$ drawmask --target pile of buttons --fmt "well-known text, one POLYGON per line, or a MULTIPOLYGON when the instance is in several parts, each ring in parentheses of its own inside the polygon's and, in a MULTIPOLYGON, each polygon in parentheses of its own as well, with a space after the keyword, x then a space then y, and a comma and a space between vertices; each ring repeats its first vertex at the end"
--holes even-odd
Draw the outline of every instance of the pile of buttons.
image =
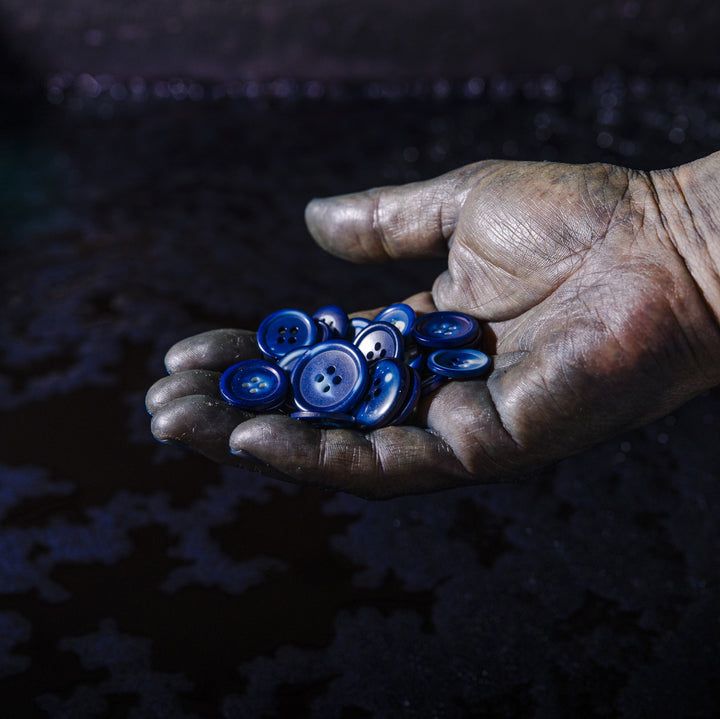
POLYGON ((283 412, 318 427, 371 429, 403 423, 410 417, 420 398, 452 379, 467 379, 482 376, 489 368, 489 357, 475 348, 480 338, 480 326, 474 318, 459 312, 434 312, 418 317, 410 306, 400 303, 387 307, 372 320, 348 317, 340 307, 332 305, 321 308, 312 316, 295 309, 279 310, 266 317, 258 328, 257 343, 266 359, 239 362, 225 370, 220 381, 220 394, 230 404, 255 413, 283 412))

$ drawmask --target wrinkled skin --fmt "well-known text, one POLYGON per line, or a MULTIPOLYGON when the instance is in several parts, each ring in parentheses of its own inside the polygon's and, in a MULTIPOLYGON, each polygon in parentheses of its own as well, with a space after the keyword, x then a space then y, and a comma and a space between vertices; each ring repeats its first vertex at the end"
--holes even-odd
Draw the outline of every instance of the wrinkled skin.
POLYGON ((187 339, 170 348, 165 362, 170 373, 148 391, 147 406, 153 416, 152 431, 159 440, 177 440, 219 462, 259 466, 270 475, 378 498, 518 477, 599 442, 617 432, 655 419, 720 381, 716 360, 720 351, 718 323, 684 256, 685 238, 678 238, 663 209, 670 173, 642 173, 607 165, 572 165, 486 161, 465 167, 431 181, 311 202, 305 215, 312 236, 327 250, 351 261, 378 262, 399 258, 448 255, 448 270, 438 277, 431 291, 406 300, 419 311, 460 310, 483 322, 483 349, 494 358, 492 372, 483 380, 450 382, 423 400, 410 426, 389 427, 365 433, 352 430, 318 430, 282 415, 252 416, 220 401, 217 386, 221 370, 240 359, 259 356, 251 333, 224 329, 187 339))

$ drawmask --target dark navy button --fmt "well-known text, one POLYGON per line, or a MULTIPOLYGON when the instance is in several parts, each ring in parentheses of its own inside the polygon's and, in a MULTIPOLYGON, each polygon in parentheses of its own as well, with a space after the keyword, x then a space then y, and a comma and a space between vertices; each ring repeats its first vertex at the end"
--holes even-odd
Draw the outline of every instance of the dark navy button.
POLYGON ((343 413, 335 412, 309 411, 296 411, 291 414, 291 417, 297 419, 307 422, 317 428, 349 428, 355 426, 355 419, 352 415, 343 413))
POLYGON ((427 357, 427 368, 436 374, 452 378, 462 379, 480 376, 486 373, 489 367, 490 361, 489 357, 480 350, 465 348, 436 350, 427 357))
POLYGON ((348 332, 350 321, 347 315, 343 309, 336 305, 327 305, 317 310, 313 315, 313 319, 322 321, 330 328, 334 336, 338 338, 345 338, 348 332))
POLYGON ((327 341, 333 337, 333 332, 329 326, 325 322, 321 320, 316 320, 316 324, 318 331, 318 335, 314 344, 319 344, 323 342, 327 341))
POLYGON ((354 339, 353 343, 361 352, 368 362, 372 363, 385 358, 398 358, 402 357, 404 346, 402 335, 395 326, 382 322, 374 322, 367 325, 354 339))
POLYGON ((410 368, 421 371, 424 365, 424 356, 416 344, 411 339, 409 343, 406 341, 403 360, 410 368))
POLYGON ((347 341, 341 340, 331 340, 322 344, 311 347, 300 360, 294 368, 291 375, 291 382, 295 395, 295 402, 299 410, 306 411, 338 412, 345 413, 351 411, 361 398, 365 390, 369 376, 367 363, 358 349, 347 341))
POLYGON ((417 342, 424 347, 443 348, 466 346, 473 344, 480 336, 480 324, 473 318, 463 313, 455 312, 434 312, 417 319, 413 327, 413 334, 417 342))
POLYGON ((421 395, 421 382, 419 373, 413 369, 411 371, 411 377, 409 385, 409 389, 405 393, 406 398, 396 417, 389 423, 392 425, 398 425, 404 423, 417 406, 421 395))
POLYGON ((231 405, 258 412, 270 411, 280 406, 284 401, 288 391, 289 385, 287 376, 283 370, 273 363, 263 360, 246 360, 230 367, 222 375, 220 381, 220 391, 223 398, 231 405))
POLYGON ((350 331, 349 334, 353 335, 350 337, 351 341, 359 334, 359 332, 370 324, 370 320, 360 317, 355 317, 350 320, 350 331))
POLYGON ((284 370, 287 374, 291 373, 294 367, 307 350, 307 347, 302 347, 292 350, 277 361, 277 366, 284 370))
POLYGON ((436 374, 432 374, 422 378, 420 390, 421 396, 424 396, 434 391, 447 382, 449 378, 436 374))
POLYGON ((314 320, 308 315, 300 311, 291 309, 285 309, 273 313, 265 318, 258 328, 257 337, 258 346, 265 355, 274 359, 278 359, 297 347, 313 345, 316 341, 318 330, 314 320))
POLYGON ((382 359, 374 365, 371 378, 365 395, 361 403, 354 412, 356 421, 359 426, 365 428, 377 428, 387 425, 395 418, 402 407, 405 399, 405 393, 410 381, 410 372, 407 366, 397 359, 382 359))
POLYGON ((395 326, 403 336, 409 335, 416 318, 414 310, 408 305, 404 303, 397 303, 389 306, 380 312, 374 319, 375 322, 386 322, 395 326))

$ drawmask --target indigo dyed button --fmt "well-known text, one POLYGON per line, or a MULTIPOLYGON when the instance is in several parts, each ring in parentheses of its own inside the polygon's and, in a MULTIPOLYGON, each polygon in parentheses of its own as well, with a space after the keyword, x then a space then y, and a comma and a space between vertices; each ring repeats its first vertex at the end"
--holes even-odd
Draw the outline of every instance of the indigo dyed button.
POLYGON ((360 317, 355 317, 350 320, 350 331, 349 331, 351 342, 359 333, 359 332, 370 324, 370 320, 360 317))
POLYGON ((480 324, 473 318, 463 313, 455 312, 434 312, 423 316, 416 321, 413 327, 413 334, 418 344, 425 347, 440 348, 458 347, 471 345, 480 337, 480 324))
POLYGON ((343 309, 336 305, 327 305, 317 310, 313 315, 313 319, 322 321, 329 327, 332 332, 334 337, 341 338, 345 338, 348 332, 350 321, 347 315, 343 309))
POLYGON ((460 379, 476 377, 485 374, 489 367, 490 361, 489 356, 478 350, 468 348, 441 349, 431 353, 427 359, 427 368, 436 374, 451 378, 460 379))
POLYGON ((369 384, 363 400, 354 413, 357 424, 364 428, 377 428, 389 424, 403 407, 406 389, 410 382, 410 372, 407 366, 397 359, 382 359, 375 364, 372 370, 369 384))
POLYGON ((322 344, 311 347, 295 366, 291 374, 291 383, 294 391, 295 405, 302 411, 339 413, 349 413, 361 399, 367 385, 369 375, 367 363, 361 353, 355 346, 344 340, 331 340, 322 344))
POLYGON ((420 393, 422 397, 434 391, 447 382, 448 378, 444 376, 435 374, 431 374, 421 380, 420 393))
POLYGON ((423 368, 424 362, 424 356, 415 343, 411 341, 405 343, 404 358, 404 362, 411 368, 419 371, 423 368))
POLYGON ((308 348, 306 347, 302 347, 292 350, 278 360, 276 365, 289 374, 300 359, 304 355, 308 348))
POLYGON ((316 340, 314 344, 319 344, 323 342, 327 341, 333 337, 333 332, 329 326, 325 322, 321 320, 316 320, 315 322, 318 330, 318 334, 316 340))
POLYGON ((389 306, 380 312, 374 319, 375 322, 386 322, 395 326, 403 336, 409 335, 416 318, 414 310, 408 305, 404 303, 397 303, 389 306))
POLYGON ((347 428, 355 426, 355 418, 350 414, 335 412, 309 411, 297 411, 290 414, 292 418, 301 420, 307 422, 317 428, 347 428))
POLYGON ((313 345, 317 338, 318 330, 314 320, 308 315, 300 311, 292 309, 283 309, 275 312, 267 316, 260 324, 257 334, 257 343, 262 352, 268 357, 278 359, 294 349, 313 345))
POLYGON ((222 375, 220 381, 220 391, 223 398, 230 404, 241 408, 258 412, 273 410, 280 406, 286 398, 289 386, 288 378, 284 371, 274 364, 264 360, 247 360, 229 367, 222 375))
POLYGON ((385 358, 401 358, 404 350, 403 338, 399 330, 391 324, 380 322, 372 322, 359 332, 352 343, 357 347, 368 362, 372 363, 385 358))
POLYGON ((419 373, 415 370, 411 368, 409 388, 405 393, 405 398, 404 402, 395 418, 389 423, 392 425, 398 425, 404 423, 418 404, 421 394, 421 382, 419 373))

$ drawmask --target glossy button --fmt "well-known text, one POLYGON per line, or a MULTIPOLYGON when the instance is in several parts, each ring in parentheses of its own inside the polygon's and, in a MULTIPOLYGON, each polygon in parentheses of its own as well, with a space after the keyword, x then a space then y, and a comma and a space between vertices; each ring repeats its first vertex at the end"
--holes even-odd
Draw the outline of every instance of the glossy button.
POLYGON ((284 371, 276 365, 264 360, 246 360, 230 367, 222 375, 220 381, 220 392, 222 396, 229 404, 245 409, 256 411, 269 411, 278 407, 284 402, 289 386, 288 379, 284 371))
POLYGON ((295 395, 295 403, 300 411, 347 412, 352 410, 362 396, 368 381, 368 370, 367 363, 358 349, 347 341, 341 340, 331 340, 321 345, 316 345, 308 350, 291 372, 291 382, 295 395))
POLYGON ((345 338, 348 333, 348 329, 350 325, 350 321, 347 315, 343 309, 336 305, 327 305, 316 311, 313 315, 313 319, 324 322, 330 329, 334 337, 341 338, 345 338))
POLYGON ((373 322, 366 326, 353 340, 353 344, 357 347, 368 362, 372 363, 385 358, 398 358, 402 357, 404 344, 402 336, 398 329, 392 325, 382 322, 373 322))
POLYGON ((432 374, 423 378, 421 382, 420 391, 421 397, 429 394, 437 389, 447 382, 448 378, 444 376, 436 374, 432 374))
POLYGON ((311 346, 316 342, 318 330, 314 320, 308 315, 298 310, 284 309, 273 313, 265 318, 258 328, 257 337, 258 346, 265 355, 274 359, 278 359, 297 347, 311 346))
POLYGON ((350 414, 335 412, 309 411, 297 411, 290 414, 292 418, 301 420, 307 422, 317 428, 349 428, 355 425, 355 418, 350 414))
POLYGON ((411 368, 410 375, 410 380, 408 388, 405 393, 405 399, 396 417, 389 423, 392 425, 398 425, 405 422, 416 407, 419 401, 421 394, 421 381, 419 373, 415 370, 411 368))
POLYGON ((395 326, 403 336, 409 335, 416 318, 414 310, 408 305, 404 303, 397 303, 387 307, 379 313, 374 319, 375 322, 386 322, 395 326))
POLYGON ((314 344, 319 344, 328 340, 333 337, 333 332, 329 326, 325 322, 321 320, 316 320, 316 326, 318 330, 318 334, 316 340, 314 344))
POLYGON ((416 321, 413 327, 413 334, 418 344, 425 347, 440 348, 458 347, 471 345, 479 338, 480 332, 479 323, 473 318, 463 313, 453 312, 434 312, 423 316, 416 321))
POLYGON ((436 374, 457 379, 477 377, 486 373, 489 367, 490 361, 489 357, 481 351, 468 348, 458 348, 452 349, 438 350, 430 354, 427 360, 427 368, 436 374))
POLYGON ((307 347, 301 347, 294 350, 292 350, 282 357, 277 362, 277 366, 284 370, 286 373, 290 374, 297 363, 307 350, 307 347))
POLYGON ((351 340, 355 338, 359 333, 359 332, 370 324, 370 320, 360 317, 355 317, 350 320, 350 330, 351 340))
POLYGON ((402 407, 410 377, 409 369, 401 361, 394 359, 382 359, 374 365, 367 391, 361 403, 355 411, 355 418, 358 425, 364 428, 376 428, 389 424, 396 416, 402 407))

